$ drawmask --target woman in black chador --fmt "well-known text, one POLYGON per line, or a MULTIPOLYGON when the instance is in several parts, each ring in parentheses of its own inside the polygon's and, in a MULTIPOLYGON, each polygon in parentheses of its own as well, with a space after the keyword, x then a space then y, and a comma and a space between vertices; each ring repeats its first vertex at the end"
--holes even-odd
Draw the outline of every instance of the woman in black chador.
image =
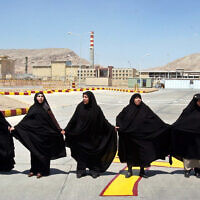
POLYGON ((77 178, 81 178, 81 177, 86 175, 86 168, 89 168, 89 173, 93 178, 97 178, 100 174, 100 172, 105 172, 110 165, 115 156, 117 148, 117 136, 114 127, 106 120, 104 115, 101 109, 97 104, 95 97, 93 93, 89 91, 83 93, 83 100, 77 107, 70 121, 65 129, 66 141, 66 145, 71 148, 71 155, 77 162, 77 178))
POLYGON ((0 112, 0 171, 9 171, 14 168, 15 161, 14 160, 14 146, 13 139, 9 131, 9 130, 11 126, 7 121, 1 111, 0 112))
POLYGON ((40 92, 35 94, 34 100, 34 104, 30 108, 26 116, 22 120, 15 128, 11 128, 11 130, 16 129, 13 133, 16 138, 30 151, 31 157, 31 166, 30 173, 27 175, 30 177, 37 174, 37 179, 43 176, 49 175, 50 171, 50 160, 56 159, 58 158, 65 157, 66 153, 63 135, 60 133, 63 133, 60 128, 43 93, 40 92))
POLYGON ((145 173, 144 168, 149 166, 152 161, 159 159, 164 159, 169 153, 169 146, 170 136, 169 125, 165 124, 142 100, 140 94, 136 93, 131 98, 129 103, 119 114, 116 119, 116 124, 118 129, 119 139, 119 148, 118 152, 119 158, 121 162, 126 162, 128 166, 128 173, 126 174, 126 178, 132 177, 132 166, 140 166, 140 176, 146 178, 148 177, 145 173))
POLYGON ((183 161, 184 165, 184 174, 187 179, 190 175, 190 171, 194 168, 195 174, 197 178, 200 178, 200 94, 195 94, 193 98, 186 108, 185 108, 180 116, 177 120, 172 126, 172 155, 177 158, 183 161))

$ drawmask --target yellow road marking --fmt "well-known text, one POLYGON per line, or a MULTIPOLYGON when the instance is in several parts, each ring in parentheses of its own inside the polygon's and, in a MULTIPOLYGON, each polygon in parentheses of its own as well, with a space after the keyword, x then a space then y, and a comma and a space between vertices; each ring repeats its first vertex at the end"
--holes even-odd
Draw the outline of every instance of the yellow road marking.
MULTIPOLYGON (((138 191, 137 187, 139 182, 141 179, 141 177, 137 175, 134 175, 129 178, 125 178, 125 175, 123 174, 119 174, 115 176, 111 181, 105 188, 100 195, 101 196, 136 196, 138 195, 138 191)), ((180 161, 174 158, 172 158, 173 164, 171 165, 167 162, 156 161, 151 163, 151 166, 167 167, 174 168, 183 168, 183 163, 180 161)), ((119 158, 116 156, 113 162, 116 163, 120 163, 119 158)), ((133 169, 138 169, 139 171, 139 167, 133 167, 133 169)), ((127 170, 127 167, 126 167, 121 170, 127 170)))

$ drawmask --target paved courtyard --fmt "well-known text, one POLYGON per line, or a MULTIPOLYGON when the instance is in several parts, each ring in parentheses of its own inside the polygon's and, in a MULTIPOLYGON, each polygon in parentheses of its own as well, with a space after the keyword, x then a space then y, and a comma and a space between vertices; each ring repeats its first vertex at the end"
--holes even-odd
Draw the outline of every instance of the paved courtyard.
MULTIPOLYGON (((117 157, 106 173, 94 180, 90 175, 77 180, 75 172, 76 168, 76 163, 70 156, 70 151, 67 147, 68 156, 51 162, 51 175, 38 180, 34 177, 28 178, 27 174, 30 167, 30 157, 29 153, 19 142, 15 140, 15 155, 16 164, 14 169, 9 173, 0 173, 0 199, 5 200, 55 200, 96 200, 100 199, 111 200, 133 199, 140 200, 187 200, 196 200, 200 198, 200 192, 199 188, 200 180, 193 176, 188 179, 183 177, 182 163, 178 162, 171 167, 166 162, 160 161, 152 163, 152 165, 147 171, 149 179, 140 179, 138 176, 138 169, 134 169, 134 176, 128 180, 123 177, 126 172, 126 165, 119 162, 117 157)), ((191 99, 194 94, 199 92, 196 90, 162 90, 152 93, 142 94, 143 101, 148 105, 166 122, 170 124, 174 122, 191 99)), ((61 127, 64 128, 71 117, 77 105, 82 99, 82 92, 73 92, 69 93, 61 93, 47 94, 46 97, 61 127)), ((117 114, 121 111, 123 107, 127 105, 132 94, 128 93, 108 91, 94 91, 98 103, 101 107, 107 119, 114 125, 117 114)), ((29 104, 33 103, 33 95, 29 96, 13 96, 11 97, 29 104)), ((14 127, 23 117, 23 116, 8 117, 7 119, 14 127)))

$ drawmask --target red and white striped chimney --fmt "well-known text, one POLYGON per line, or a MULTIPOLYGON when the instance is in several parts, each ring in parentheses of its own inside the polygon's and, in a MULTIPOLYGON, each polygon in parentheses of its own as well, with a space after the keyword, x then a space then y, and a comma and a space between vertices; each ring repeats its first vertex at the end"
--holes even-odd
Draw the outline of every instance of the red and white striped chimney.
POLYGON ((94 68, 94 33, 92 30, 90 33, 90 56, 91 68, 94 68))

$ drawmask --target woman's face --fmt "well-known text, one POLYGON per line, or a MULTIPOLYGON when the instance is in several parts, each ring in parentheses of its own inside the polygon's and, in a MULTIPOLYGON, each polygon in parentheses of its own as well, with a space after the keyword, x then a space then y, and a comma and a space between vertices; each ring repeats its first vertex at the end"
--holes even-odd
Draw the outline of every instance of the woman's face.
POLYGON ((134 100, 135 105, 138 106, 141 104, 141 99, 138 97, 137 96, 134 100))
POLYGON ((85 93, 83 96, 83 102, 84 104, 88 104, 89 103, 89 99, 87 95, 85 93))
POLYGON ((44 95, 43 94, 39 94, 36 98, 38 102, 39 104, 40 102, 40 104, 44 102, 44 95))
POLYGON ((197 104, 200 108, 200 99, 198 99, 197 104))

